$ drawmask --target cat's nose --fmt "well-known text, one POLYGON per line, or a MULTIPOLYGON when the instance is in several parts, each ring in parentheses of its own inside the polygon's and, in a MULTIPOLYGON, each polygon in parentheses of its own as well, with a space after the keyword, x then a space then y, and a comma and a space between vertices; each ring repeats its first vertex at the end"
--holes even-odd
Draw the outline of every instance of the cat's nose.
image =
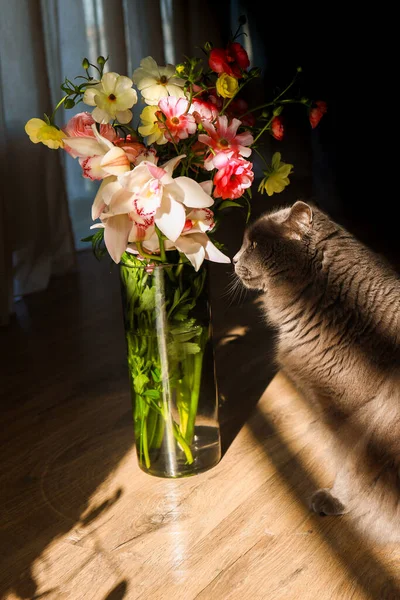
POLYGON ((237 264, 237 263, 239 259, 239 253, 237 253, 233 258, 232 260, 233 264, 237 264))

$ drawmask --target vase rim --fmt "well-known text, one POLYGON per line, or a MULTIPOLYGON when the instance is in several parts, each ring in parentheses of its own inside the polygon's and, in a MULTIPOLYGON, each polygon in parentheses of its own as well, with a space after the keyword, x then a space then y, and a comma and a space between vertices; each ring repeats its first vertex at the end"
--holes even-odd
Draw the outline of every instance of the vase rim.
POLYGON ((159 263, 161 262, 155 263, 151 263, 149 264, 144 262, 144 264, 140 265, 134 265, 121 261, 118 266, 121 267, 125 267, 135 269, 153 269, 151 270, 158 268, 158 269, 168 267, 176 267, 180 265, 188 265, 191 263, 159 263))

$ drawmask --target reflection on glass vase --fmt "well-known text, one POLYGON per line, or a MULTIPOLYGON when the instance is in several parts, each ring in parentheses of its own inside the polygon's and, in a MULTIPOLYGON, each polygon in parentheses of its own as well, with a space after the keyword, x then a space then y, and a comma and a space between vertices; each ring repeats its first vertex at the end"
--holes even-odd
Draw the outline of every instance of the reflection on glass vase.
POLYGON ((125 331, 126 335, 128 367, 132 394, 135 437, 138 461, 142 470, 156 476, 172 478, 193 475, 211 468, 219 462, 221 455, 220 435, 218 420, 218 403, 208 295, 207 267, 203 265, 197 273, 190 264, 160 265, 148 266, 134 256, 125 254, 120 267, 125 331))

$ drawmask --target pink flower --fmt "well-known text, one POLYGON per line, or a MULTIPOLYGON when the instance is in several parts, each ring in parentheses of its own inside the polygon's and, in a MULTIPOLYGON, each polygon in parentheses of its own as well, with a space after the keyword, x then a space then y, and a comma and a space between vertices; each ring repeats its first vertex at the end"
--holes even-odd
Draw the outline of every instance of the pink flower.
POLYGON ((200 134, 197 139, 204 144, 210 147, 213 151, 204 162, 205 169, 210 170, 216 168, 216 158, 219 153, 231 153, 248 157, 251 155, 251 149, 247 147, 253 143, 253 136, 247 131, 237 135, 236 132, 242 122, 234 118, 228 126, 228 117, 224 115, 218 117, 215 127, 211 122, 203 121, 203 126, 209 135, 200 134))
POLYGON ((197 127, 194 116, 187 113, 189 105, 188 101, 186 99, 169 96, 161 99, 158 105, 162 112, 166 118, 165 122, 160 122, 159 125, 160 129, 164 130, 165 138, 171 141, 178 142, 182 139, 186 139, 190 135, 196 132, 197 127))
MULTIPOLYGON (((92 126, 95 122, 91 114, 87 112, 82 112, 71 118, 63 129, 67 136, 72 138, 81 137, 88 137, 93 138, 95 137, 92 126)), ((113 143, 118 137, 113 127, 108 124, 100 125, 100 135, 113 143)), ((78 157, 77 156, 74 151, 67 144, 64 149, 74 158, 78 157)))
POLYGON ((217 160, 218 171, 214 177, 214 183, 215 187, 214 194, 214 198, 231 199, 235 199, 241 197, 246 189, 250 187, 254 178, 254 174, 252 170, 252 163, 244 160, 240 157, 227 154, 220 154, 217 160))
POLYGON ((203 100, 199 98, 194 98, 190 107, 190 112, 195 118, 199 124, 202 120, 211 121, 215 120, 218 116, 219 112, 215 104, 209 101, 203 100))
POLYGON ((271 124, 271 128, 272 136, 279 141, 283 139, 284 135, 284 128, 282 119, 278 116, 275 116, 272 120, 271 124))

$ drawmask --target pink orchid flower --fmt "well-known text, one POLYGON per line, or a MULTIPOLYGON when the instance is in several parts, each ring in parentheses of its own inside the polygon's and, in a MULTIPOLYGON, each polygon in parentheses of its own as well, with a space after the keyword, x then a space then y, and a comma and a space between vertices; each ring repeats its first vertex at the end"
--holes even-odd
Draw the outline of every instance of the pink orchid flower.
MULTIPOLYGON (((193 209, 188 211, 184 228, 180 236, 173 242, 167 240, 164 247, 167 251, 176 249, 187 257, 197 272, 205 259, 215 262, 222 263, 229 263, 230 259, 219 250, 211 241, 205 233, 214 227, 213 213, 209 208, 203 209, 193 209)), ((155 253, 159 253, 159 241, 157 235, 155 234, 143 242, 143 246, 148 252, 155 253)), ((131 251, 136 251, 132 245, 131 251)))
POLYGON ((64 139, 65 148, 70 148, 75 156, 79 158, 79 162, 83 169, 83 176, 90 179, 95 180, 102 179, 110 175, 119 175, 130 170, 130 162, 126 153, 123 149, 118 147, 97 132, 96 126, 92 124, 93 137, 69 137, 64 139))

